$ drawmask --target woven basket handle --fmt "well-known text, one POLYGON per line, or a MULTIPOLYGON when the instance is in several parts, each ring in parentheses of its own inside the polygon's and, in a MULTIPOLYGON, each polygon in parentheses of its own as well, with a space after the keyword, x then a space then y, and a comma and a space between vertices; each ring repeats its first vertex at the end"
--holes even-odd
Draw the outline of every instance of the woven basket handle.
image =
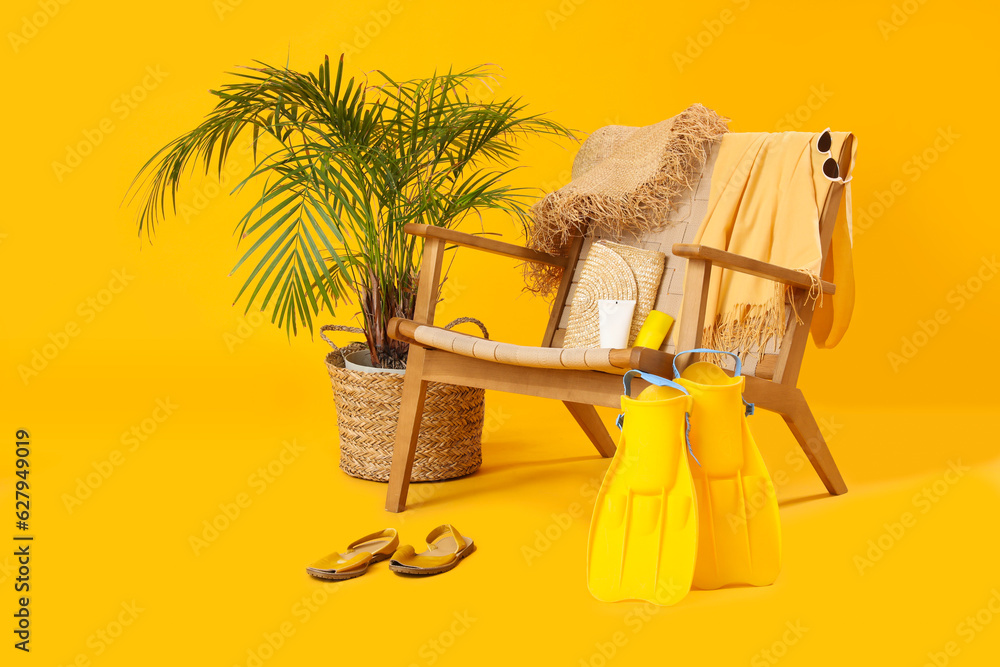
POLYGON ((343 325, 328 324, 320 326, 320 336, 325 341, 335 350, 343 355, 342 350, 332 341, 326 336, 325 332, 330 331, 336 331, 363 334, 365 332, 360 328, 343 325))
MULTIPOLYGON (((325 332, 330 331, 335 331, 362 334, 365 332, 361 328, 343 325, 328 324, 320 326, 320 336, 325 341, 335 350, 343 354, 340 348, 326 336, 325 332)), ((444 327, 446 329, 451 329, 459 324, 470 323, 477 325, 481 331, 485 339, 489 341, 489 334, 484 324, 477 319, 469 317, 461 317, 454 320, 444 327)))
POLYGON ((469 317, 460 317, 447 324, 444 328, 449 330, 458 325, 464 323, 471 323, 477 325, 483 335, 484 339, 489 340, 489 334, 484 324, 477 319, 469 317))

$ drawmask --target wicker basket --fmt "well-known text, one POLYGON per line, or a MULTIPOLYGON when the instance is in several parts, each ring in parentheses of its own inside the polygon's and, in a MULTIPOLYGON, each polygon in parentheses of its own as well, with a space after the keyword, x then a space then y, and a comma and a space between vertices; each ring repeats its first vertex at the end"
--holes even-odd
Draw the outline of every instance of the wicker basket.
MULTIPOLYGON (((367 347, 365 343, 352 343, 340 349, 322 332, 322 337, 335 349, 325 357, 333 388, 340 439, 340 468, 351 476, 381 482, 388 481, 404 379, 403 375, 349 370, 344 367, 344 355, 367 347)), ((481 443, 485 409, 485 390, 430 382, 428 386, 410 480, 415 482, 444 480, 470 474, 478 470, 482 461, 481 443)), ((320 331, 342 331, 364 333, 358 328, 325 324, 320 331)), ((462 318, 448 327, 462 321, 473 321, 486 331, 478 321, 462 318)))

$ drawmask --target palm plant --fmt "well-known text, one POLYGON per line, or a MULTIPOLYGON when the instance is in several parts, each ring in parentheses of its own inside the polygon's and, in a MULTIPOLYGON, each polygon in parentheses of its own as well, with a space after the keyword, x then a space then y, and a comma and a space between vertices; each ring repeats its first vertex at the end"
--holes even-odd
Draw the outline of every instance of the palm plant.
POLYGON ((234 189, 235 193, 252 181, 261 183, 261 195, 235 226, 241 240, 251 244, 232 270, 253 266, 235 299, 271 312, 271 321, 293 335, 301 328, 312 330, 315 317, 343 301, 358 300, 373 366, 404 368, 406 347, 388 338, 385 330, 390 317, 412 317, 420 257, 418 240, 402 231, 407 222, 452 227, 469 214, 495 208, 526 224, 530 190, 505 184, 522 139, 535 135, 573 138, 568 128, 541 115, 528 114, 521 99, 475 101, 468 95, 469 84, 495 79, 495 69, 487 66, 399 82, 379 70, 379 86, 344 79, 343 55, 333 78, 328 57, 314 74, 261 64, 233 73, 238 79, 211 93, 219 99, 214 109, 197 127, 167 144, 143 166, 132 185, 133 196, 140 195, 139 232, 151 237, 158 219, 165 218, 168 200, 175 213, 178 187, 186 172, 201 164, 207 175, 215 165, 220 178, 238 138, 250 134, 254 168, 234 189))

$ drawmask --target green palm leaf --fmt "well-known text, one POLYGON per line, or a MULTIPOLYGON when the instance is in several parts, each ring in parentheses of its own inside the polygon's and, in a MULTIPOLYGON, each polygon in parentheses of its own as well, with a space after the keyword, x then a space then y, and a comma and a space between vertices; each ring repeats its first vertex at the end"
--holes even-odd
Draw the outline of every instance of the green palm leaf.
POLYGON ((574 138, 569 129, 543 116, 528 113, 521 99, 480 102, 469 99, 468 89, 471 83, 494 79, 497 72, 488 65, 401 82, 378 70, 379 84, 345 77, 342 56, 334 76, 327 58, 313 74, 261 63, 233 72, 233 79, 214 91, 216 106, 197 127, 167 144, 142 167, 130 189, 139 200, 137 229, 151 238, 169 208, 176 212, 178 189, 186 174, 199 168, 220 177, 241 137, 249 141, 255 167, 232 191, 260 182, 261 194, 236 225, 237 235, 249 244, 232 271, 251 266, 235 300, 271 312, 271 320, 293 335, 301 328, 312 331, 316 317, 347 299, 355 300, 363 315, 368 343, 375 362, 388 367, 403 367, 406 347, 389 339, 384 328, 392 316, 412 316, 420 258, 418 241, 401 230, 411 222, 451 227, 468 215, 501 210, 524 224, 531 191, 505 184, 523 139, 535 136, 574 138))

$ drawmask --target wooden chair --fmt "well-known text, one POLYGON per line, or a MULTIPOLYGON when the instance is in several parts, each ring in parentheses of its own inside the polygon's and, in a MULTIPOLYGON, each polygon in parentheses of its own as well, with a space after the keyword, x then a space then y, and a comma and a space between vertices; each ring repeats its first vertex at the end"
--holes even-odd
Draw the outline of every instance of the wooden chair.
MULTIPOLYGON (((404 510, 427 382, 441 382, 561 400, 602 457, 612 457, 616 447, 594 406, 620 407, 621 375, 630 368, 672 378, 673 347, 669 340, 658 350, 639 348, 611 350, 562 349, 572 295, 588 250, 595 238, 576 238, 564 256, 552 256, 512 244, 427 225, 407 225, 406 231, 425 239, 415 312, 412 320, 394 318, 389 325, 389 336, 410 344, 385 509, 396 513, 404 510), (462 246, 523 261, 559 266, 564 271, 539 348, 505 344, 433 327, 445 244, 462 246)), ((790 285, 802 323, 790 317, 784 337, 763 350, 751 350, 744 368, 746 400, 782 416, 830 494, 842 494, 848 490, 805 398, 796 385, 813 315, 806 302, 811 280, 802 273, 713 248, 690 244, 706 212, 711 175, 718 149, 715 144, 691 190, 676 205, 659 231, 623 239, 624 243, 662 249, 668 256, 655 308, 675 316, 680 350, 700 347, 707 299, 707 288, 713 265, 790 285)), ((834 183, 820 214, 820 233, 825 263, 844 185, 834 183)), ((852 135, 842 146, 839 162, 843 173, 850 173, 852 135)), ((836 286, 823 280, 823 293, 832 294, 836 286)), ((682 367, 694 359, 684 358, 678 364, 682 367)))

